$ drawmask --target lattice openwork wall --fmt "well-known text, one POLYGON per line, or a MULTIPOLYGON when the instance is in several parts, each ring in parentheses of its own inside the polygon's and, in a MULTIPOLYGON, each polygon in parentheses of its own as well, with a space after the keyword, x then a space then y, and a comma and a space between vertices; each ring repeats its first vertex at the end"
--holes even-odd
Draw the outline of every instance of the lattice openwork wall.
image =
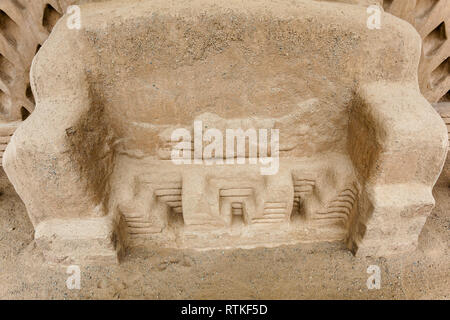
POLYGON ((34 110, 34 101, 29 82, 29 74, 31 62, 36 53, 47 38, 52 29, 62 14, 64 7, 66 1, 50 0, 2 0, 0 3, 0 118, 5 121, 17 121, 25 118, 34 110))
POLYGON ((47 38, 58 20, 69 5, 79 2, 89 2, 89 0, 80 1, 74 0, 0 0, 0 127, 0 166, 3 152, 16 128, 34 109, 35 104, 29 81, 30 66, 36 53, 47 38))
POLYGON ((421 61, 419 68, 419 82, 422 93, 431 103, 439 102, 450 101, 450 42, 449 38, 450 34, 450 0, 384 0, 383 6, 386 11, 395 15, 411 23, 417 30, 423 40, 421 61))

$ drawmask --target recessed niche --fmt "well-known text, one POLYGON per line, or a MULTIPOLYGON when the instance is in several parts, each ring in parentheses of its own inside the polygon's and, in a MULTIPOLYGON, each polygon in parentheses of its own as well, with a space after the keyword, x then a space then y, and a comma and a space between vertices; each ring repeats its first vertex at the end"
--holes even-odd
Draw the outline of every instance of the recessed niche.
POLYGON ((383 9, 386 11, 388 11, 391 6, 393 2, 393 0, 384 0, 383 3, 383 9))
POLYGON ((29 101, 34 104, 35 104, 35 100, 32 92, 30 84, 28 84, 26 91, 26 96, 29 101))
POLYGON ((0 32, 5 38, 13 47, 17 47, 17 39, 19 35, 19 28, 17 24, 2 10, 0 10, 0 32))
POLYGON ((438 101, 441 102, 450 102, 450 90, 448 91, 447 92, 443 97, 440 97, 442 98, 438 101))
POLYGON ((436 68, 431 74, 431 82, 432 88, 436 87, 437 86, 449 76, 450 72, 450 57, 449 57, 436 68))
POLYGON ((50 33, 57 22, 61 17, 61 14, 49 4, 48 3, 44 10, 43 19, 43 23, 42 23, 46 30, 50 33))
POLYGON ((434 54, 442 45, 447 39, 447 37, 445 27, 445 23, 443 22, 438 26, 429 34, 425 37, 423 41, 423 45, 424 55, 426 56, 430 56, 434 54))
POLYGON ((21 107, 21 115, 22 121, 25 121, 28 117, 30 114, 30 113, 25 107, 21 107))

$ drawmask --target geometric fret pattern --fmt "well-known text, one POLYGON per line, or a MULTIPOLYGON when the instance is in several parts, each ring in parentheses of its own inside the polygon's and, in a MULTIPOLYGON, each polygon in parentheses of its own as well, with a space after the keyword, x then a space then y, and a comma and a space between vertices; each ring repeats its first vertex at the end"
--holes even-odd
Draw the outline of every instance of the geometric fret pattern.
POLYGON ((301 209, 302 203, 306 196, 310 195, 312 193, 315 186, 315 182, 313 179, 299 178, 294 177, 293 179, 294 189, 294 195, 293 212, 297 212, 301 209))
POLYGON ((357 199, 357 190, 354 184, 353 186, 346 188, 339 193, 334 199, 327 204, 325 211, 319 212, 316 213, 313 218, 315 220, 339 220, 345 223, 347 222, 353 209, 357 199))

